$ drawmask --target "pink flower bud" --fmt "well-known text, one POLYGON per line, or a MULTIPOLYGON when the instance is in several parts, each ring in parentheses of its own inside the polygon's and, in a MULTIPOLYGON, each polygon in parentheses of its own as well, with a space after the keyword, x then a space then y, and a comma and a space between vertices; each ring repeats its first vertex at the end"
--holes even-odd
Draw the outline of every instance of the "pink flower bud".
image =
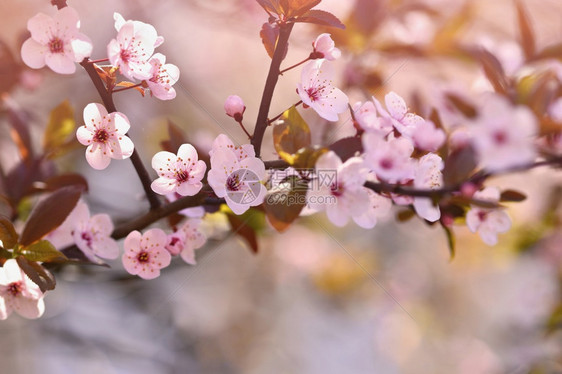
POLYGON ((224 106, 225 111, 228 116, 233 117, 236 121, 240 122, 243 118, 243 114, 246 108, 242 99, 242 98, 236 95, 230 95, 226 100, 224 106))

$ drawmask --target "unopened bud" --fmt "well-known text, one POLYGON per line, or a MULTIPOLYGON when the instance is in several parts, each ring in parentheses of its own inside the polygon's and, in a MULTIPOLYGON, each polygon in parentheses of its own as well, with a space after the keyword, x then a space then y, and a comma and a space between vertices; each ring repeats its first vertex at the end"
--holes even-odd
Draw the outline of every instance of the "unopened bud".
POLYGON ((243 101, 239 96, 235 95, 230 95, 226 100, 224 106, 225 111, 227 115, 234 118, 238 122, 242 121, 243 115, 246 108, 243 101))

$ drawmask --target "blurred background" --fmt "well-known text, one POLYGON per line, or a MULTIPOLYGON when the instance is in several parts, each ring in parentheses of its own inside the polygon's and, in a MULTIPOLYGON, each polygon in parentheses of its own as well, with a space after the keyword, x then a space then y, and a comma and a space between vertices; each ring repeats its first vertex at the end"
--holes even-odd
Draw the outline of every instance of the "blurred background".
MULTIPOLYGON (((363 230, 352 224, 337 230, 321 213, 301 220, 282 235, 267 226, 259 233, 260 254, 252 255, 241 238, 231 235, 221 213, 207 216, 204 229, 211 240, 197 252, 198 265, 190 266, 177 259, 154 281, 127 276, 118 260, 109 268, 67 266, 57 274, 57 289, 46 296, 46 313, 40 320, 25 320, 15 315, 0 323, 1 373, 352 373, 431 373, 490 374, 562 373, 561 294, 562 255, 561 206, 562 172, 540 168, 524 174, 494 178, 489 184, 517 189, 528 195, 526 200, 507 209, 514 223, 496 247, 489 247, 462 225, 454 226, 457 239, 456 257, 451 260, 444 232, 415 218, 400 224, 394 217, 398 210, 372 230, 363 230)), ((430 107, 446 108, 442 101, 443 91, 459 92, 473 100, 491 88, 478 64, 457 54, 453 45, 483 46, 495 54, 508 76, 520 76, 528 69, 519 43, 516 9, 512 0, 486 1, 408 0, 324 0, 318 8, 332 12, 348 26, 344 32, 301 24, 296 25, 284 66, 300 61, 310 54, 312 42, 320 32, 331 32, 344 56, 335 63, 339 70, 338 83, 355 103, 394 90, 422 115, 428 115, 430 107)), ((169 119, 183 129, 187 138, 204 150, 218 133, 226 133, 240 143, 247 142, 236 123, 224 114, 223 103, 228 95, 237 94, 246 101, 245 123, 252 129, 270 61, 260 41, 259 30, 268 17, 254 0, 170 0, 158 2, 143 0, 68 1, 81 15, 81 29, 94 43, 93 59, 106 58, 106 45, 115 35, 113 12, 154 25, 166 41, 158 50, 181 69, 175 101, 161 101, 130 91, 114 95, 117 108, 128 116, 132 125, 130 135, 147 166, 167 134, 169 119)), ((3 66, 1 74, 3 105, 26 110, 34 144, 39 147, 51 109, 68 99, 80 124, 83 106, 100 100, 86 74, 80 69, 72 76, 59 76, 46 69, 34 71, 20 66, 19 48, 27 36, 26 21, 39 12, 53 14, 55 10, 47 0, 23 0, 0 3, 3 66)), ((78 172, 85 176, 91 188, 86 198, 92 213, 109 213, 117 224, 145 212, 148 206, 131 163, 114 161, 106 171, 95 171, 86 164, 81 146, 56 160, 57 170, 78 172)), ((562 41, 562 4, 557 0, 525 0, 524 5, 530 14, 539 49, 562 41)), ((324 145, 355 132, 347 113, 336 123, 327 123, 309 110, 300 110, 311 127, 315 143, 324 145)), ((295 91, 300 69, 285 73, 276 89, 270 116, 278 114, 299 100, 295 91)), ((0 121, 0 164, 8 171, 19 162, 18 150, 11 140, 7 116, 1 116, 0 121)), ((264 139, 263 159, 276 158, 269 131, 264 139)), ((452 125, 457 119, 453 110, 442 122, 452 125)), ((543 63, 556 69, 561 61, 553 59, 543 63)))

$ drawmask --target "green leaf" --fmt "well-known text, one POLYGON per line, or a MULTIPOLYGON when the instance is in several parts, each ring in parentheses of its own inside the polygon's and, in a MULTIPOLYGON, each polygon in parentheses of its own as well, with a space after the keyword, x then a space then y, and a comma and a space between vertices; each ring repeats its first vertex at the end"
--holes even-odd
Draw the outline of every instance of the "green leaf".
POLYGON ((50 114, 50 118, 45 130, 43 141, 43 147, 46 153, 54 153, 58 151, 58 148, 65 144, 68 137, 76 131, 76 122, 74 118, 74 111, 68 100, 66 100, 52 110, 50 114))
POLYGON ((264 202, 264 207, 267 219, 278 232, 282 232, 286 230, 296 218, 298 218, 302 210, 306 205, 306 196, 308 188, 308 183, 297 176, 290 176, 267 192, 264 202))
POLYGON ((43 262, 59 262, 68 260, 68 258, 62 253, 57 250, 49 241, 45 240, 41 240, 19 250, 21 251, 18 252, 30 261, 43 262))
POLYGON ((43 200, 34 208, 29 217, 24 228, 21 236, 20 243, 24 247, 29 245, 40 239, 62 224, 66 218, 74 208, 80 198, 82 190, 74 186, 70 186, 59 189, 43 200))
POLYGON ((3 245, 2 245, 4 249, 10 249, 14 247, 17 243, 18 239, 18 235, 16 232, 11 220, 4 216, 0 216, 0 240, 2 241, 3 245))
POLYGON ((291 164, 293 163, 293 155, 297 153, 300 149, 311 145, 311 134, 308 126, 297 110, 295 106, 293 106, 282 114, 280 123, 274 126, 273 133, 274 146, 280 157, 291 164))
POLYGON ((30 261, 23 256, 18 256, 16 260, 19 266, 24 272, 34 283, 38 285, 42 292, 45 292, 49 290, 53 290, 56 286, 56 281, 53 275, 46 269, 41 265, 36 262, 30 261))

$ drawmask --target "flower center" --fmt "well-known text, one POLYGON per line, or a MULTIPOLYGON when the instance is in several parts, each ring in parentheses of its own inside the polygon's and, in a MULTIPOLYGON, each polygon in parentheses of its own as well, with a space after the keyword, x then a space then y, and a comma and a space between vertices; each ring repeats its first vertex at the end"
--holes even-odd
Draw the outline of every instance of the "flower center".
POLYGON ((507 142, 508 138, 507 134, 503 131, 498 131, 493 134, 493 138, 497 145, 505 144, 507 142))
POLYGON ((344 190, 343 185, 335 183, 333 183, 330 188, 331 190, 331 194, 336 197, 339 197, 343 195, 344 190))
POLYGON ((149 261, 149 254, 146 252, 145 251, 141 251, 138 255, 137 258, 138 262, 143 263, 145 263, 149 261))
POLYGON ((121 49, 120 55, 120 59, 127 64, 131 56, 130 51, 127 49, 121 49))
POLYGON ((240 179, 238 175, 230 175, 227 180, 226 182, 226 186, 227 190, 232 191, 239 191, 241 187, 241 184, 240 179))
POLYGON ((106 143, 109 138, 109 136, 108 132, 104 129, 98 129, 95 134, 93 138, 95 142, 104 143, 106 143))
POLYGON ((8 292, 9 292, 14 296, 16 296, 22 292, 22 282, 12 282, 14 283, 10 283, 7 287, 8 292))
POLYGON ((81 237, 86 243, 89 248, 91 248, 92 240, 92 239, 91 235, 87 232, 82 232, 81 237))
POLYGON ((305 90, 309 97, 312 102, 319 100, 321 96, 322 91, 324 90, 325 86, 322 86, 318 87, 310 87, 305 90))
POLYGON ((181 240, 177 237, 172 237, 170 241, 169 246, 174 246, 181 240))
POLYGON ((48 44, 50 52, 53 53, 63 53, 64 51, 64 42, 60 39, 57 37, 53 37, 49 42, 48 44))
POLYGON ((483 222, 484 221, 486 220, 488 213, 484 211, 479 211, 478 214, 478 219, 483 222))
POLYGON ((384 158, 380 160, 379 164, 381 168, 385 170, 389 170, 392 169, 393 165, 393 161, 392 160, 387 158, 384 158))
POLYGON ((184 170, 179 170, 181 171, 176 171, 175 176, 176 180, 181 183, 186 182, 189 178, 189 174, 188 172, 184 170))

